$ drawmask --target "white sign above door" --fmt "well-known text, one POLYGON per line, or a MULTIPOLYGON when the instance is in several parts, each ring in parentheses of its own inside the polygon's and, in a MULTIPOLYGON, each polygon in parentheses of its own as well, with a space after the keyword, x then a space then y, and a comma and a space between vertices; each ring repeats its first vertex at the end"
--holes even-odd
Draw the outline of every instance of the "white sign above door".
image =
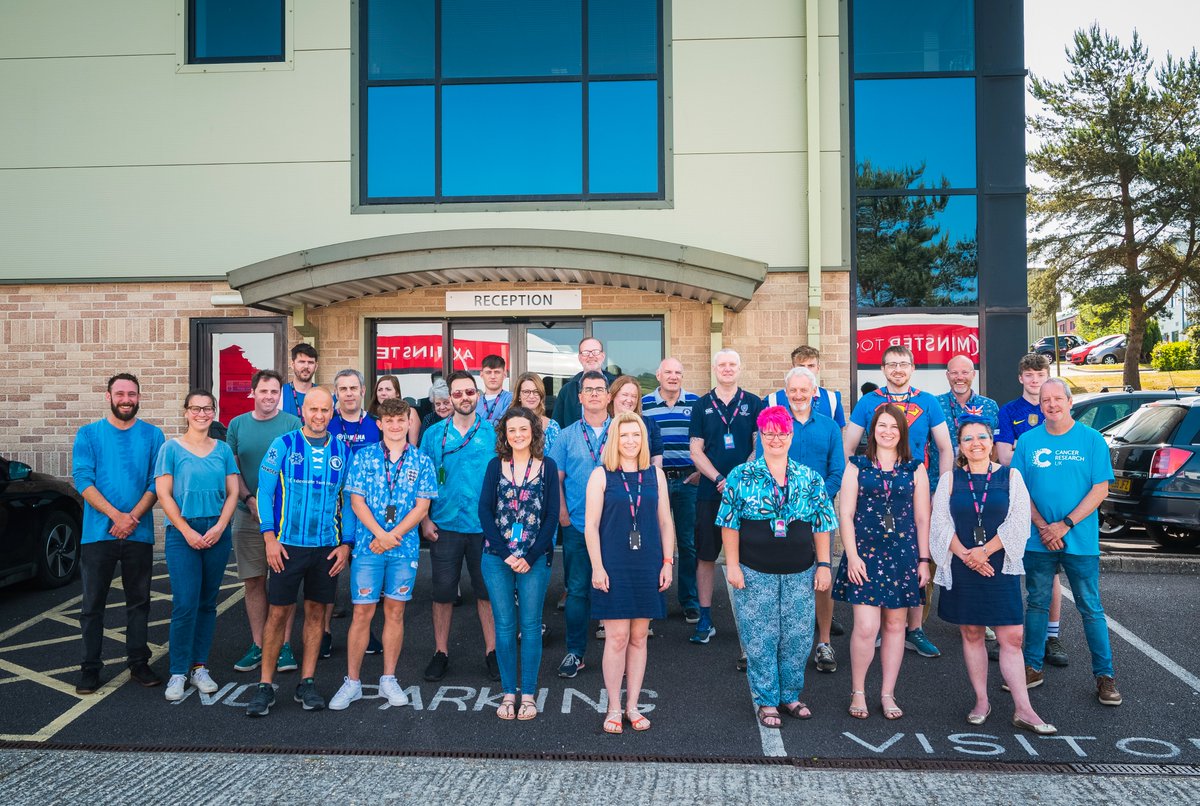
POLYGON ((582 310, 582 290, 549 290, 547 291, 447 291, 445 307, 446 312, 474 312, 507 313, 534 311, 582 310))

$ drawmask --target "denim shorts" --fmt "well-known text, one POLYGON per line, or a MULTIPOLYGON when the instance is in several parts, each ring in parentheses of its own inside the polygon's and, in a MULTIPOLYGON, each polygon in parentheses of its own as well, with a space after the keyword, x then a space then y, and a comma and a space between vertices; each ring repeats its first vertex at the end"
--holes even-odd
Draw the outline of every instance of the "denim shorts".
POLYGON ((379 603, 381 596, 398 601, 411 601, 419 561, 414 558, 404 558, 386 554, 377 554, 366 548, 353 558, 350 571, 351 591, 351 600, 354 605, 379 603))

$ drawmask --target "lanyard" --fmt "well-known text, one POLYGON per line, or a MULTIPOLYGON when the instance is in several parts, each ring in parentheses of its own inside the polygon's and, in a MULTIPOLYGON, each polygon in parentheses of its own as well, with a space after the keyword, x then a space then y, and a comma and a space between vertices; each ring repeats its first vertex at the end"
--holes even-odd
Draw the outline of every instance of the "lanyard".
POLYGON ((727 420, 723 411, 721 402, 714 392, 710 392, 710 396, 714 403, 714 407, 724 426, 726 433, 730 432, 734 421, 735 421, 740 411, 740 404, 744 395, 744 391, 739 388, 737 399, 733 402, 732 409, 732 414, 729 420, 727 420))
POLYGON ((885 505, 890 511, 890 503, 891 485, 885 473, 895 479, 897 475, 896 465, 894 463, 892 471, 888 472, 883 471, 880 463, 876 460, 874 464, 880 474, 885 494, 885 505))
POLYGON ((393 464, 388 458, 388 454, 386 446, 382 446, 384 457, 385 472, 387 481, 388 495, 388 502, 392 503, 395 483, 401 478, 404 465, 409 451, 407 443, 399 458, 393 464), (396 481, 393 481, 392 474, 393 468, 396 473, 396 481))
POLYGON ((640 509, 642 497, 642 471, 638 470, 637 479, 638 491, 637 493, 636 502, 627 482, 625 471, 619 471, 623 485, 629 501, 631 515, 633 523, 633 528, 637 530, 637 513, 640 509))
POLYGON ((989 469, 986 476, 982 493, 982 497, 978 498, 975 493, 970 471, 966 471, 968 486, 972 496, 974 507, 977 517, 977 525, 982 527, 983 523, 982 516, 993 471, 989 461, 989 469))
POLYGON ((456 446, 449 451, 446 450, 446 442, 450 430, 453 426, 453 422, 450 418, 446 421, 441 442, 441 446, 440 450, 441 456, 439 466, 444 467, 446 458, 464 449, 470 442, 479 429, 482 423, 481 419, 476 417, 474 424, 465 436, 460 444, 456 446))
POLYGON ((599 442, 598 448, 593 449, 590 435, 591 427, 586 421, 581 421, 581 428, 587 448, 594 464, 599 464, 601 455, 605 446, 608 435, 608 427, 610 420, 606 419, 599 442))
POLYGON ((294 384, 293 384, 290 389, 297 415, 303 422, 302 405, 301 401, 297 393, 294 384))
POLYGON ((968 404, 960 406, 953 392, 951 392, 950 397, 951 417, 954 424, 954 436, 957 440, 957 432, 960 422, 960 416, 966 415, 983 416, 983 406, 974 406, 969 405, 971 401, 975 399, 974 393, 968 400, 968 404))
POLYGON ((519 503, 528 499, 528 492, 525 488, 529 480, 533 460, 532 455, 527 462, 523 480, 520 485, 516 485, 515 462, 511 459, 509 460, 510 468, 511 481, 516 490, 517 494, 514 498, 511 504, 511 508, 515 511, 519 508, 519 503))
POLYGON ((503 389, 495 398, 489 407, 485 394, 482 401, 485 412, 485 418, 490 422, 492 422, 493 415, 498 407, 503 393, 503 389))
POLYGON ((902 408, 907 423, 909 419, 909 403, 912 397, 920 392, 914 387, 910 386, 908 391, 899 396, 898 394, 894 400, 892 394, 885 386, 881 391, 885 398, 886 404, 896 405, 902 408))
POLYGON ((339 418, 343 424, 342 429, 343 442, 352 447, 362 432, 364 425, 364 420, 366 415, 360 412, 360 418, 357 423, 357 427, 352 434, 347 427, 349 422, 339 414, 339 418))
POLYGON ((775 513, 778 518, 786 518, 785 509, 788 497, 789 483, 789 479, 785 467, 785 481, 781 488, 776 481, 773 475, 768 468, 768 475, 772 483, 772 500, 774 505, 775 513))

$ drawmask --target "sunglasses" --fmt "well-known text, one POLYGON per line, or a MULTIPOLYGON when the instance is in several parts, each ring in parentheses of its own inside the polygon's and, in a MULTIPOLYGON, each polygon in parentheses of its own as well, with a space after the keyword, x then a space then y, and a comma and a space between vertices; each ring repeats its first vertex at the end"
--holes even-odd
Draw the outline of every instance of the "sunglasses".
POLYGON ((474 388, 470 388, 468 389, 455 391, 451 393, 451 397, 456 400, 459 400, 465 398, 472 398, 478 395, 478 390, 474 388))

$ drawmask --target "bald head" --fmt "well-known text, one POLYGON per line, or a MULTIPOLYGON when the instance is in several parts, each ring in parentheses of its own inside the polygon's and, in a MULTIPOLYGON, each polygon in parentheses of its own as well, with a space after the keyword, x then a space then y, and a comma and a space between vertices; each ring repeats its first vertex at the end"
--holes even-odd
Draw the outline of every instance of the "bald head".
POLYGON ((325 387, 317 386, 307 392, 302 407, 304 430, 307 435, 314 437, 324 436, 333 413, 333 396, 325 387))
POLYGON ((970 358, 964 355, 957 355, 950 359, 946 366, 946 375, 951 391, 960 401, 965 402, 973 393, 973 384, 976 373, 974 364, 970 358))

